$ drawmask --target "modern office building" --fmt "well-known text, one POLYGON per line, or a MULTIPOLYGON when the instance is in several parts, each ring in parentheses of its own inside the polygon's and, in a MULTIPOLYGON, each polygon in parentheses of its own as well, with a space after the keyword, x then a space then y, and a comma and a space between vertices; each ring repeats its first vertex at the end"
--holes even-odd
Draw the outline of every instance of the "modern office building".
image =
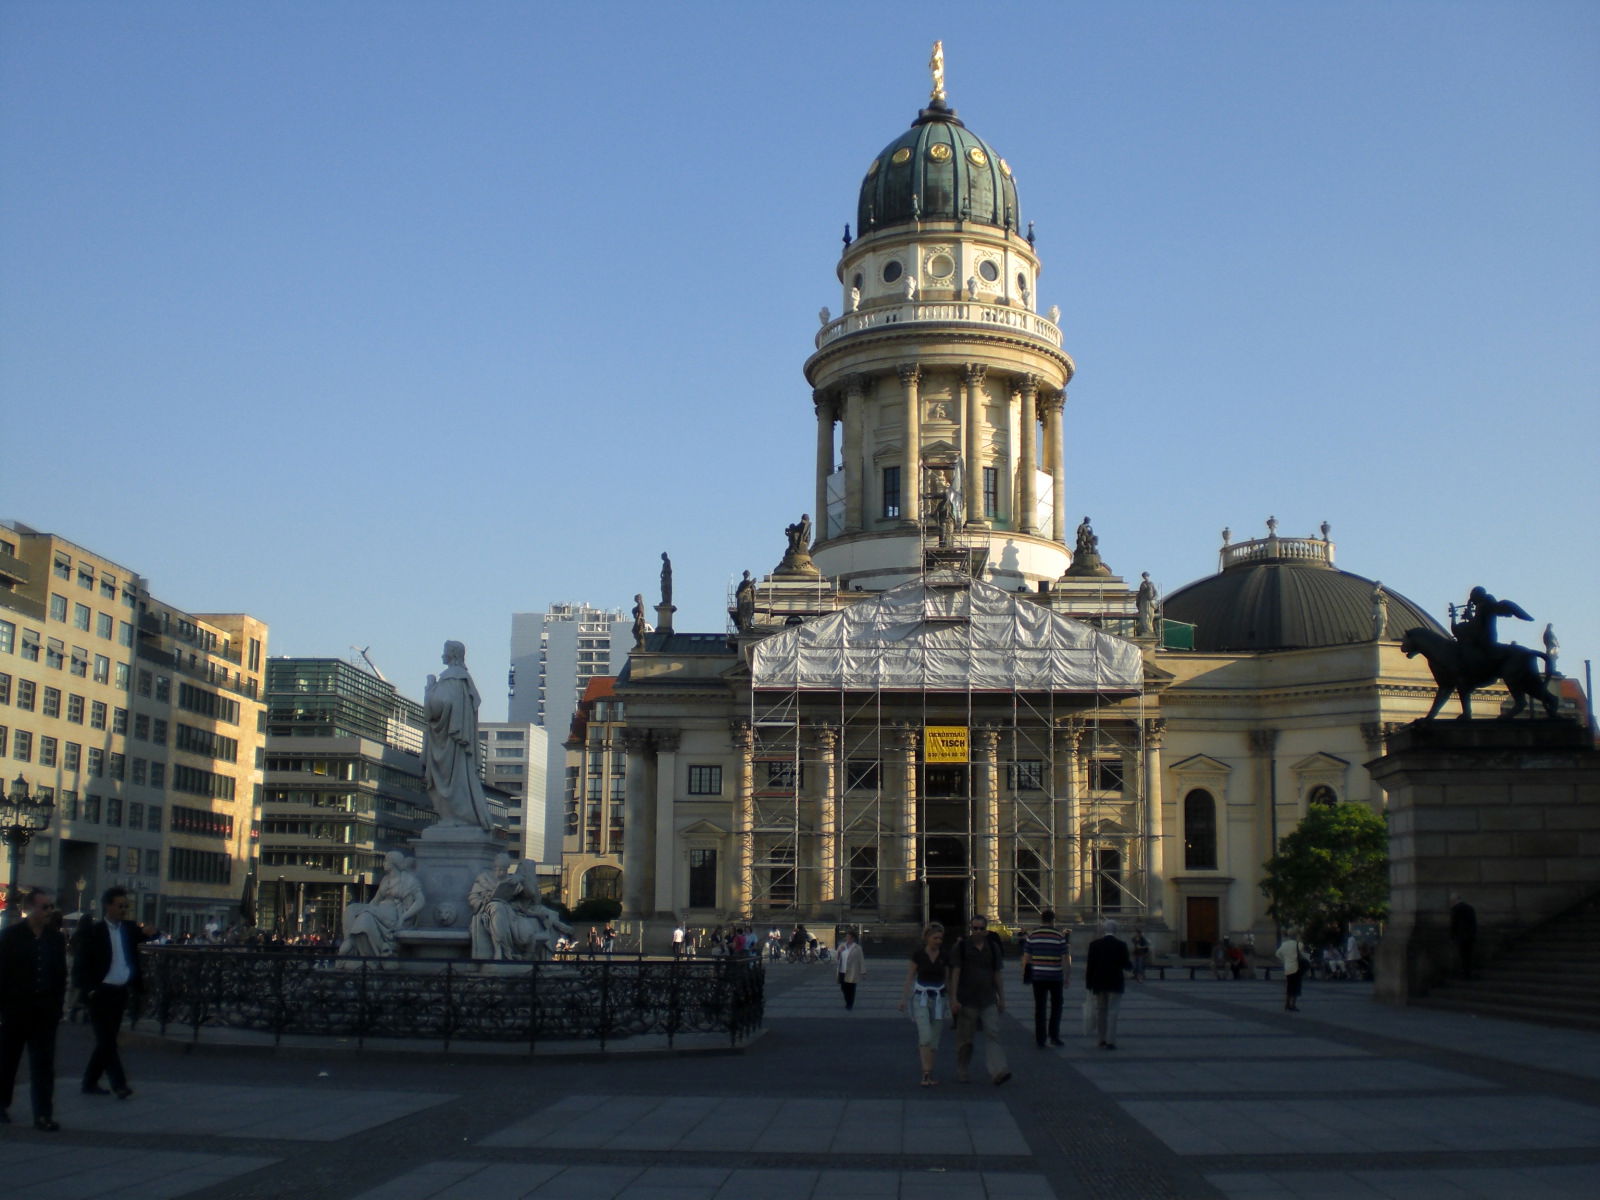
POLYGON ((421 753, 425 728, 421 706, 369 671, 335 658, 276 658, 267 662, 265 784, 262 814, 258 924, 265 929, 334 936, 346 904, 366 896, 382 871, 382 859, 389 850, 408 850, 410 839, 438 819, 425 794, 421 753))
MULTIPOLYGON (((633 644, 631 616, 620 610, 605 610, 578 603, 556 603, 543 613, 515 613, 512 618, 508 721, 514 724, 534 724, 546 732, 548 764, 563 764, 570 723, 590 678, 619 673, 633 644)), ((546 775, 544 841, 553 861, 563 844, 565 792, 561 770, 550 770, 546 775)))
POLYGON ((20 882, 56 888, 65 908, 94 910, 105 887, 128 887, 139 918, 180 934, 234 925, 253 860, 265 738, 261 694, 268 628, 248 614, 189 613, 153 598, 140 573, 58 536, 11 521, 0 526, 0 759, 56 805, 52 824, 31 843, 20 882))
POLYGON ((483 776, 486 786, 504 794, 506 828, 520 856, 534 860, 542 866, 549 865, 545 838, 546 786, 549 740, 546 730, 531 724, 514 724, 507 722, 480 722, 479 731, 483 776))
POLYGON ((564 800, 564 836, 561 860, 561 894, 570 905, 589 898, 620 899, 626 785, 625 717, 623 704, 615 695, 615 676, 591 678, 572 721, 565 745, 564 800))

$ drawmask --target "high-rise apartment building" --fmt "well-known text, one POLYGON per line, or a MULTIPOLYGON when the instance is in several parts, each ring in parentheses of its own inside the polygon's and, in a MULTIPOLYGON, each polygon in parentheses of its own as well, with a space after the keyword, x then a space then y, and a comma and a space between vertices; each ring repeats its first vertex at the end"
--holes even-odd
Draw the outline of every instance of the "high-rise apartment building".
POLYGON ((266 676, 266 769, 261 838, 260 926, 290 933, 336 933, 346 904, 366 897, 382 870, 382 858, 389 850, 408 850, 410 839, 438 819, 424 791, 422 753, 424 726, 421 705, 399 694, 392 684, 344 660, 328 658, 281 658, 268 661, 266 676))
POLYGON ((0 524, 0 758, 56 805, 52 823, 29 847, 20 883, 55 888, 64 907, 95 910, 103 889, 115 885, 128 888, 138 917, 180 934, 235 924, 246 878, 252 867, 264 744, 261 691, 268 627, 248 614, 192 614, 150 597, 144 576, 58 536, 14 522, 0 524))
POLYGON ((549 740, 545 730, 531 724, 480 722, 479 733, 485 789, 495 789, 504 794, 506 827, 521 856, 543 863, 547 844, 545 838, 546 778, 549 740))
MULTIPOLYGON (((596 609, 586 604, 557 603, 542 613, 515 613, 512 618, 508 722, 535 725, 546 731, 548 763, 561 765, 565 760, 565 744, 574 712, 591 678, 618 674, 632 646, 632 619, 625 611, 596 609)), ((553 866, 563 844, 565 791, 561 770, 550 770, 546 777, 543 843, 553 866)))

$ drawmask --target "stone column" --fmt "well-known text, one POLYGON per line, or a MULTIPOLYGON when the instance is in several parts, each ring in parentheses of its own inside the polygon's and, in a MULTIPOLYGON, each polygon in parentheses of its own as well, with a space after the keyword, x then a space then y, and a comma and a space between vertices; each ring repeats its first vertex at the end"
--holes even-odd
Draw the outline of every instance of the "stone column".
POLYGON ((976 526, 987 524, 983 505, 983 472, 982 435, 983 385, 987 368, 985 364, 967 364, 964 375, 966 387, 966 431, 964 449, 966 501, 966 524, 976 526))
POLYGON ((974 789, 978 823, 979 861, 976 876, 977 892, 973 902, 992 922, 999 919, 1002 893, 1001 880, 1006 868, 1000 852, 1000 793, 997 764, 999 733, 991 727, 974 731, 974 747, 977 752, 974 768, 974 789))
POLYGON ((898 371, 903 390, 904 412, 903 442, 904 446, 901 486, 901 517, 903 523, 914 525, 920 524, 920 435, 919 386, 921 375, 921 368, 913 363, 900 365, 898 371))
POLYGON ((1147 915, 1153 923, 1164 918, 1165 884, 1166 875, 1161 751, 1166 721, 1158 718, 1145 720, 1143 762, 1146 810, 1145 833, 1146 851, 1145 858, 1147 915))
POLYGON ((842 859, 841 791, 839 784, 838 748, 840 731, 836 728, 824 726, 815 730, 818 762, 816 793, 818 812, 819 846, 818 872, 819 886, 818 902, 822 904, 834 903, 839 900, 842 859))
POLYGON ((755 840, 754 766, 754 733, 749 721, 731 722, 731 740, 738 757, 736 771, 735 802, 735 833, 738 849, 734 894, 737 915, 746 920, 753 919, 755 840))
POLYGON ((816 467, 815 540, 820 542, 834 535, 829 526, 827 484, 834 465, 833 444, 833 428, 837 415, 837 403, 824 392, 814 391, 813 396, 817 422, 816 467))
POLYGON ((1038 423, 1037 410, 1038 380, 1036 376, 1027 375, 1019 378, 1015 384, 1020 396, 1021 416, 1019 431, 1021 440, 1019 465, 1021 505, 1022 511, 1016 525, 1022 533, 1037 533, 1036 464, 1036 452, 1038 423))
MULTIPOLYGON (((1277 803, 1275 750, 1279 732, 1271 727, 1249 730, 1249 740, 1253 758, 1255 811, 1257 815, 1254 832, 1256 839, 1255 853, 1242 858, 1236 850, 1230 849, 1230 861, 1243 862, 1248 873, 1241 871, 1242 892, 1253 900, 1258 895, 1257 886, 1262 874, 1260 865, 1275 855, 1279 836, 1277 803)), ((1220 932, 1227 933, 1227 914, 1223 913, 1224 928, 1220 932)))
POLYGON ((1080 865, 1082 857, 1080 747, 1084 731, 1080 724, 1072 722, 1055 730, 1055 760, 1052 775, 1057 823, 1056 830, 1057 889, 1053 898, 1057 912, 1064 913, 1081 903, 1080 865))
POLYGON ((897 723, 891 744, 897 753, 902 788, 897 824, 898 848, 894 870, 899 882, 899 898, 902 904, 915 906, 917 902, 912 890, 917 873, 918 811, 916 770, 920 729, 908 723, 897 723))
POLYGON ((867 528, 873 517, 868 456, 866 447, 865 376, 853 373, 844 380, 845 395, 842 421, 844 426, 842 451, 846 475, 844 533, 855 532, 867 528))
POLYGON ((1058 393, 1040 401, 1043 412, 1045 427, 1045 470, 1052 476, 1052 503, 1051 538, 1060 544, 1065 541, 1065 521, 1062 419, 1064 404, 1064 393, 1058 393))
POLYGON ((660 914, 675 913, 679 910, 678 868, 681 855, 675 833, 676 766, 681 734, 676 730, 657 730, 654 735, 656 750, 655 791, 655 911, 660 914))
POLYGON ((653 841, 655 827, 654 794, 649 768, 652 764, 648 732, 641 729, 624 729, 621 734, 627 757, 623 862, 624 914, 633 919, 646 918, 654 915, 654 877, 655 857, 653 841))

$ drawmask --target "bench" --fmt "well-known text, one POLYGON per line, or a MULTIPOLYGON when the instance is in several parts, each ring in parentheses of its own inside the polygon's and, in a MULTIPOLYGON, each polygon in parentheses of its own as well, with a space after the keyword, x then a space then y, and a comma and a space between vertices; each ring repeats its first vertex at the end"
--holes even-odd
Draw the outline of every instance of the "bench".
MULTIPOLYGON (((1200 972, 1210 975, 1214 969, 1210 959, 1194 959, 1159 962, 1149 960, 1145 967, 1145 975, 1154 974, 1164 982, 1168 970, 1180 971, 1187 970, 1189 980, 1193 981, 1201 977, 1200 972)), ((1249 964, 1251 970, 1265 980, 1270 981, 1275 970, 1281 972, 1281 964, 1273 960, 1258 960, 1249 964)))

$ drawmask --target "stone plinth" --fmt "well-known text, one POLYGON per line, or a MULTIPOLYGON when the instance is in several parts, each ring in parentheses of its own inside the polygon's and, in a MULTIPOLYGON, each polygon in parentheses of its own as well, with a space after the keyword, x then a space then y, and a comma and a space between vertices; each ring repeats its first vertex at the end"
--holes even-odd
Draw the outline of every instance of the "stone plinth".
POLYGON ((493 867, 496 854, 508 848, 488 831, 469 825, 434 825, 426 828, 411 844, 426 902, 413 928, 400 936, 402 954, 429 958, 470 957, 469 927, 472 913, 467 901, 469 892, 478 874, 493 867), (459 954, 447 948, 459 945, 459 954))
POLYGON ((1391 915, 1378 955, 1377 998, 1401 1005, 1426 992, 1455 968, 1455 951, 1448 938, 1450 894, 1456 892, 1477 911, 1477 960, 1490 961, 1502 945, 1600 891, 1600 755, 1586 729, 1576 722, 1542 721, 1419 721, 1390 736, 1387 755, 1365 765, 1375 781, 1387 791, 1390 828, 1391 915))

